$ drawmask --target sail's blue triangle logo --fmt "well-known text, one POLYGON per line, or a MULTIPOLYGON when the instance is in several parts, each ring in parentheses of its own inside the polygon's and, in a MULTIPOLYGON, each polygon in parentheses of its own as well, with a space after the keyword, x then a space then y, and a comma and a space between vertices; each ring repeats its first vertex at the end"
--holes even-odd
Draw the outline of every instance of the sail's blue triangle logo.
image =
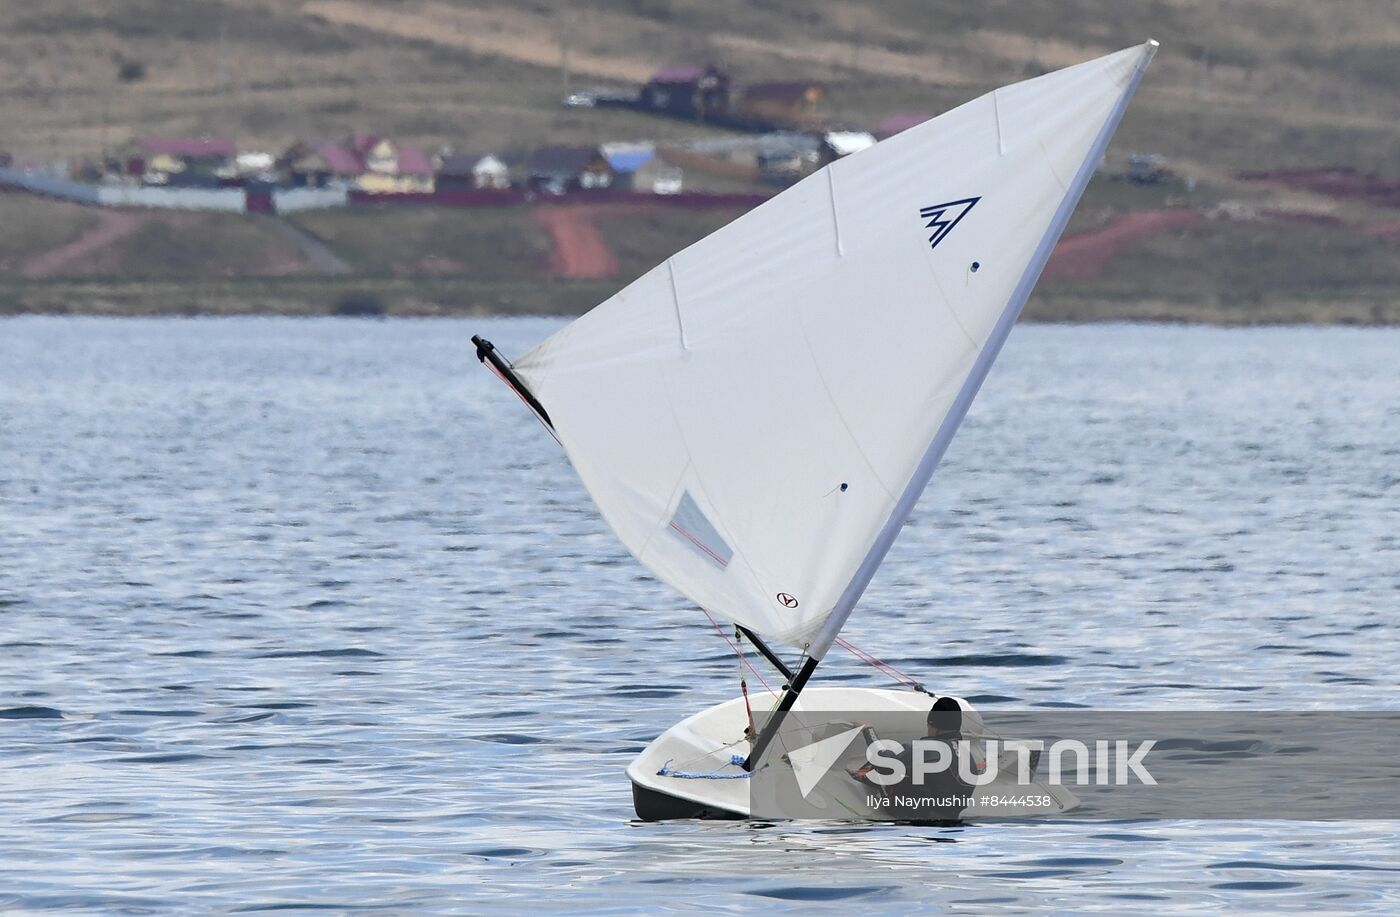
POLYGON ((981 200, 979 196, 923 207, 920 211, 921 218, 925 221, 925 229, 932 231, 927 240, 931 249, 936 247, 970 211, 981 200))

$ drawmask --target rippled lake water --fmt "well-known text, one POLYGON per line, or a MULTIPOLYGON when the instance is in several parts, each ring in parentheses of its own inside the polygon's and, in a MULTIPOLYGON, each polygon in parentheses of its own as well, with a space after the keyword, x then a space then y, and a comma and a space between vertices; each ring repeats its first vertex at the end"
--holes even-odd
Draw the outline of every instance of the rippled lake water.
MULTIPOLYGON (((609 534, 553 442, 470 354, 473 331, 516 355, 557 326, 551 321, 124 320, 34 318, 0 321, 0 907, 179 913, 308 907, 486 913, 839 910, 849 912, 1075 910, 1393 912, 1400 908, 1400 827, 1393 823, 1051 822, 934 828, 838 824, 637 823, 622 768, 643 745, 681 717, 736 693, 735 663, 702 616, 644 574, 609 534)), ((1400 601, 1400 334, 1389 330, 1026 326, 1017 330, 915 516, 852 621, 848 636, 937 687, 988 707, 1395 709, 1399 655, 1393 620, 1400 601)), ((820 678, 880 684, 876 676, 835 651, 820 678)))

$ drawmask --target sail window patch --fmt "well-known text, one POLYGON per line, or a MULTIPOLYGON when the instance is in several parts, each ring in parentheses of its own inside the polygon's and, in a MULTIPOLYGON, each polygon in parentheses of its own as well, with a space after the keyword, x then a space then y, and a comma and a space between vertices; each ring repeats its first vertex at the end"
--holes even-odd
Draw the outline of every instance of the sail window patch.
POLYGON ((669 525, 670 530, 717 567, 724 570, 732 558, 733 552, 704 514, 688 492, 683 492, 675 513, 669 525))

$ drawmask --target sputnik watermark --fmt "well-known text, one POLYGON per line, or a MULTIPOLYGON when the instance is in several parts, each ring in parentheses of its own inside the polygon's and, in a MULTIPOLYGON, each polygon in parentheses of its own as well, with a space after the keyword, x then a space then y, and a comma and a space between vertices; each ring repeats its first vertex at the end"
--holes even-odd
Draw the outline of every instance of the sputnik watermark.
POLYGON ((931 716, 921 710, 805 711, 787 719, 752 770, 748 784, 751 813, 759 817, 933 821, 998 818, 1061 817, 1096 819, 1242 819, 1355 820, 1400 819, 1400 711, 1102 711, 1098 710, 961 711, 956 715, 931 716))
POLYGON ((1042 740, 1019 740, 1002 745, 998 739, 986 739, 974 753, 973 743, 965 739, 950 741, 934 738, 914 739, 909 746, 911 764, 905 764, 906 745, 894 739, 877 739, 866 747, 866 758, 872 769, 861 775, 878 786, 888 787, 907 783, 922 786, 927 778, 954 769, 961 782, 971 786, 984 786, 999 780, 1003 748, 1014 756, 1016 781, 1020 786, 1033 784, 1038 752, 1048 761, 1047 783, 1065 785, 1066 758, 1071 759, 1074 785, 1128 785, 1134 776, 1140 784, 1155 786, 1157 782, 1145 765, 1146 757, 1155 745, 1155 740, 1144 740, 1134 745, 1126 740, 1096 740, 1092 754, 1087 743, 1072 739, 1058 739, 1046 747, 1042 740))

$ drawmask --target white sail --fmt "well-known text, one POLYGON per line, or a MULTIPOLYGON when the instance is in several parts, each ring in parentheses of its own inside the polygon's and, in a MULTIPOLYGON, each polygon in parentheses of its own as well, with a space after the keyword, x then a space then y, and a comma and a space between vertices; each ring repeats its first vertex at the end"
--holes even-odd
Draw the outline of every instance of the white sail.
POLYGON ((870 578, 936 465, 1042 268, 1156 46, 1149 43, 993 92, 861 152, 836 162, 673 257, 523 356, 514 368, 550 414, 558 437, 608 523, 631 552, 656 575, 711 612, 821 657, 870 578))

